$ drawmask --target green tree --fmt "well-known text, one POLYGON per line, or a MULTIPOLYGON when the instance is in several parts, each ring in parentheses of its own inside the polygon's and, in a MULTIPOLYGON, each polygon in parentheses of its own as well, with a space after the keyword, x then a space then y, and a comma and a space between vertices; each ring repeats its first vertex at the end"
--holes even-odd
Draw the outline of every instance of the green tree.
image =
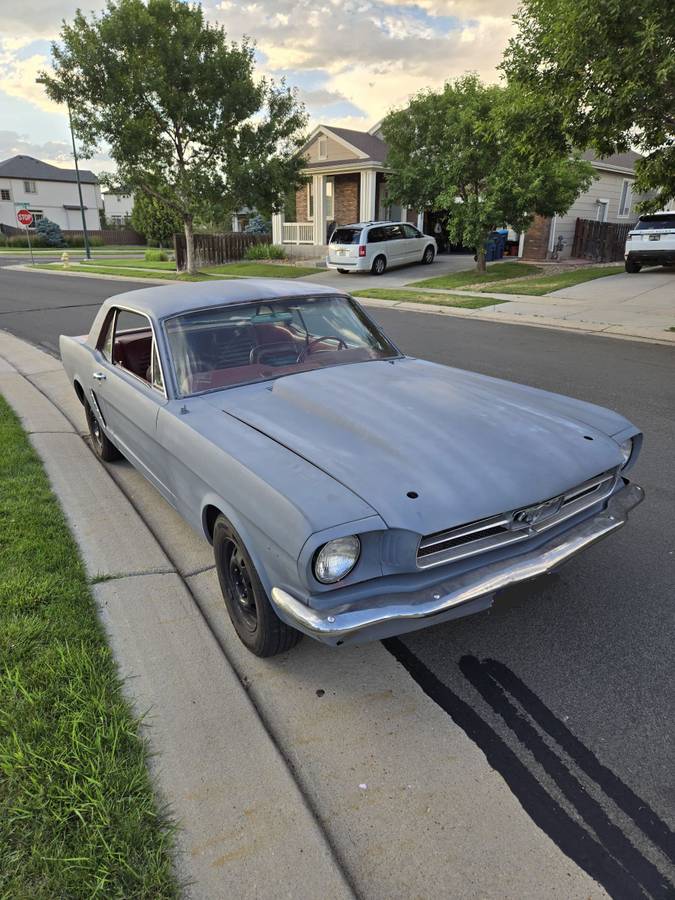
POLYGON ((131 217, 131 226, 148 240, 157 242, 162 246, 171 244, 174 235, 182 230, 183 225, 181 217, 173 207, 159 200, 156 196, 142 192, 134 196, 134 205, 131 217))
POLYGON ((629 5, 611 0, 524 0, 515 20, 519 31, 509 43, 502 66, 510 82, 519 84, 532 95, 544 96, 554 101, 562 114, 564 125, 575 147, 592 146, 599 155, 606 156, 633 148, 646 156, 636 164, 637 190, 657 192, 645 207, 652 209, 663 208, 675 195, 675 11, 672 0, 633 0, 629 5))
POLYGON ((518 231, 527 229, 535 214, 549 216, 566 212, 582 190, 589 186, 593 178, 591 165, 574 157, 561 131, 554 110, 539 102, 526 104, 519 90, 483 85, 475 74, 466 75, 438 92, 425 91, 414 96, 407 108, 390 113, 383 122, 383 133, 389 145, 388 166, 393 170, 387 181, 388 195, 392 200, 415 208, 449 209, 448 233, 451 241, 477 248, 477 271, 485 271, 484 245, 491 231, 508 224, 518 231))
POLYGON ((39 76, 52 100, 70 103, 75 130, 89 152, 102 140, 107 141, 121 181, 136 193, 146 192, 174 210, 180 216, 187 241, 187 271, 195 272, 193 224, 200 216, 213 217, 215 209, 229 210, 244 205, 276 209, 284 192, 298 182, 302 161, 298 156, 306 114, 289 88, 254 76, 254 48, 246 39, 240 44, 228 41, 222 28, 206 24, 200 5, 174 0, 110 0, 102 14, 87 19, 79 10, 71 24, 63 24, 59 43, 52 44, 52 70, 39 76))

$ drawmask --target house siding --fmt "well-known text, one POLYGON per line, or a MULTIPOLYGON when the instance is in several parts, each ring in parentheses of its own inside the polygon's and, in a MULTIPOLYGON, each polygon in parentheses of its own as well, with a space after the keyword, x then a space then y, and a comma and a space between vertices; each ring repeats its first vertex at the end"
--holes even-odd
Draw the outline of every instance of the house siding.
MULTIPOLYGON (((82 223, 77 184, 73 182, 42 181, 35 179, 36 193, 25 193, 24 179, 0 177, 0 191, 10 191, 10 200, 0 200, 0 223, 17 228, 16 212, 20 207, 40 211, 44 217, 59 225, 62 230, 78 230, 82 228, 82 223), (78 207, 66 210, 65 206, 78 207)), ((82 193, 87 229, 91 231, 100 231, 99 208, 103 206, 99 184, 82 183, 82 193)))
POLYGON ((306 150, 305 157, 309 163, 329 162, 333 161, 359 159, 358 155, 343 144, 330 137, 319 134, 306 150), (325 138, 327 145, 327 155, 323 158, 319 158, 319 140, 325 138))

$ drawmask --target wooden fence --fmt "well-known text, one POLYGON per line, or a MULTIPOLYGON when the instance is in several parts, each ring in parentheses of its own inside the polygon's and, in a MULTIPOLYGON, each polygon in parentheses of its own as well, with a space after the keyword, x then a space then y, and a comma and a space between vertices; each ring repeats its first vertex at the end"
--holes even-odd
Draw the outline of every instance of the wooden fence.
MULTIPOLYGON (((196 262, 196 266, 218 265, 243 259, 248 248, 255 244, 271 244, 271 236, 231 232, 224 234, 194 234, 194 241, 196 262)), ((174 234, 174 245, 177 268, 180 272, 186 268, 186 242, 184 234, 174 234)))
POLYGON ((628 233, 635 225, 629 224, 608 223, 592 220, 577 218, 571 256, 575 258, 583 258, 601 261, 623 261, 625 244, 628 233))

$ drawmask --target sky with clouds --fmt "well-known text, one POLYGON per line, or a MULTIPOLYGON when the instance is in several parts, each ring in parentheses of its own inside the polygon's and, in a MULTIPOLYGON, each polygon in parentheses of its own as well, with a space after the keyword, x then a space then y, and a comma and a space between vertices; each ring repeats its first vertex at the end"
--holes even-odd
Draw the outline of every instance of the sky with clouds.
MULTIPOLYGON (((310 115, 310 125, 324 123, 365 130, 377 122, 390 108, 404 104, 409 96, 421 88, 436 87, 466 71, 476 71, 487 81, 498 80, 497 66, 510 33, 517 0, 418 0, 414 2, 379 0, 201 0, 207 19, 222 24, 233 40, 247 35, 256 42, 258 70, 295 86, 310 115)), ((103 9, 105 0, 25 0, 21 2, 4 1, 0 37, 0 160, 22 152, 65 167, 72 163, 65 109, 54 105, 35 82, 37 72, 49 65, 50 41, 57 38, 62 20, 71 18, 78 6, 85 11, 103 9)), ((111 170, 110 162, 103 152, 85 166, 96 171, 111 170)))

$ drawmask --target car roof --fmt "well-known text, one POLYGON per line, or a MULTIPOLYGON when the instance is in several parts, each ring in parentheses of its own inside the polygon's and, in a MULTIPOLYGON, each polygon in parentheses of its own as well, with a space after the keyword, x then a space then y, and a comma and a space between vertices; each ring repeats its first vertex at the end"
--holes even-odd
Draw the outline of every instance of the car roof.
POLYGON ((215 278, 208 282, 175 284, 130 291, 107 298, 106 306, 127 306, 157 320, 193 310, 259 300, 271 301, 278 299, 297 298, 320 295, 340 295, 345 293, 334 288, 305 281, 270 278, 237 278, 220 280, 215 278))
POLYGON ((374 226, 404 224, 409 224, 402 221, 394 220, 375 220, 373 221, 354 223, 345 225, 341 225, 336 228, 336 230, 340 230, 350 228, 358 228, 362 229, 374 226))

